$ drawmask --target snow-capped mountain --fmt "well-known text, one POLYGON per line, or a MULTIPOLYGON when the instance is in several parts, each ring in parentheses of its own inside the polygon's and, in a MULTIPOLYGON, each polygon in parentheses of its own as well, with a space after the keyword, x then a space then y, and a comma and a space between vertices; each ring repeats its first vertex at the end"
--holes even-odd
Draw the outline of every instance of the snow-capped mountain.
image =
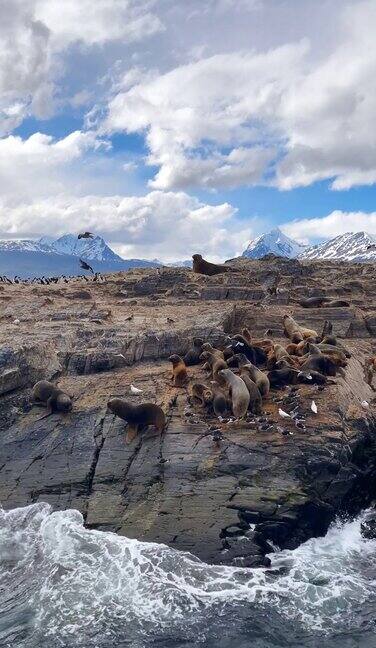
POLYGON ((78 261, 78 257, 88 261, 95 271, 102 272, 114 272, 136 267, 157 267, 159 263, 136 259, 123 259, 112 250, 101 237, 97 236, 92 239, 78 239, 76 235, 68 234, 56 239, 47 236, 37 240, 0 240, 0 274, 26 276, 39 276, 44 275, 48 276, 64 274, 81 274, 82 270, 78 261))
POLYGON ((293 239, 286 236, 278 227, 268 232, 250 241, 250 242, 242 256, 253 259, 258 259, 263 257, 268 254, 272 253, 276 255, 289 258, 293 258, 297 257, 303 253, 307 246, 301 244, 293 239))
POLYGON ((363 231, 358 232, 349 232, 334 238, 321 244, 307 248, 300 258, 310 260, 320 259, 352 261, 355 262, 365 262, 376 261, 376 239, 363 231), (375 249, 366 250, 369 245, 375 245, 375 249))
MULTIPOLYGON (((95 236, 94 238, 82 239, 78 239, 76 235, 71 234, 67 234, 59 238, 50 242, 49 246, 53 252, 60 254, 67 254, 80 257, 89 260, 95 260, 103 262, 123 262, 123 259, 112 250, 100 236, 95 236)), ((43 244, 46 239, 41 239, 39 242, 43 244)))

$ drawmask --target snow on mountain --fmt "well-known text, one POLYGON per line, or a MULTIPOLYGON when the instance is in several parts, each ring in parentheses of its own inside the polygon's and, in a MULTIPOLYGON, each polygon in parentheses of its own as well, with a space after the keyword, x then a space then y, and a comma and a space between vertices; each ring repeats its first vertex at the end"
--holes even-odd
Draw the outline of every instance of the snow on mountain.
MULTIPOLYGON (((89 260, 93 260, 105 262, 121 262, 124 260, 112 250, 111 250, 102 237, 96 236, 94 238, 82 239, 78 239, 76 235, 71 234, 67 234, 57 239, 52 241, 49 245, 52 251, 59 254, 67 254, 80 257, 89 260)), ((43 241, 46 239, 42 239, 39 241, 43 241)))
POLYGON ((17 251, 40 252, 45 252, 49 251, 49 247, 39 241, 26 239, 24 240, 0 240, 0 251, 17 251))
POLYGON ((253 259, 258 259, 263 257, 268 254, 272 253, 279 256, 290 258, 295 258, 303 253, 307 246, 301 244, 293 239, 286 236, 279 228, 276 228, 252 240, 251 240, 245 251, 243 252, 242 256, 253 259))
POLYGON ((376 261, 376 239, 363 231, 358 232, 349 232, 334 238, 321 244, 306 249, 299 258, 310 260, 320 259, 352 261, 355 262, 365 262, 376 261), (366 250, 369 245, 375 245, 374 249, 366 250))

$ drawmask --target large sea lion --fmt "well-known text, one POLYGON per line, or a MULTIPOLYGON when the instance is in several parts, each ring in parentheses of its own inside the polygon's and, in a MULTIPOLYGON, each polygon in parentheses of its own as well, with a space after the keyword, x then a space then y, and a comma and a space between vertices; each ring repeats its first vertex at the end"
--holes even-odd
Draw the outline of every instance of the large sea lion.
POLYGON ((250 402, 249 400, 248 410, 255 414, 261 414, 262 410, 262 398, 259 389, 255 383, 250 377, 249 373, 243 367, 240 371, 240 376, 247 388, 250 396, 250 402))
POLYGON ((224 355, 223 351, 212 346, 210 343, 207 342, 202 345, 202 352, 204 352, 206 351, 211 353, 222 359, 224 359, 224 355))
POLYGON ((314 370, 322 374, 329 376, 336 376, 336 372, 337 368, 334 361, 328 357, 322 354, 316 355, 316 354, 308 357, 308 359, 301 366, 301 371, 304 372, 311 370, 314 370))
POLYGON ((208 351, 204 351, 200 356, 200 360, 205 361, 204 368, 210 368, 211 374, 214 381, 218 376, 218 372, 222 369, 226 369, 228 365, 224 359, 215 354, 208 351))
POLYGON ((229 387, 232 404, 232 410, 235 417, 238 418, 244 417, 247 412, 250 399, 250 395, 247 387, 242 379, 234 374, 230 369, 223 369, 219 371, 219 376, 225 380, 229 387))
POLYGON ((128 423, 128 429, 125 442, 130 443, 136 436, 140 432, 147 426, 152 425, 156 428, 159 433, 163 432, 166 422, 164 411, 158 405, 151 403, 145 403, 138 405, 134 405, 124 400, 117 398, 108 400, 107 406, 114 414, 128 423))
POLYGON ((214 395, 212 404, 214 412, 219 418, 219 416, 223 417, 227 415, 228 409, 228 402, 226 396, 223 391, 220 385, 215 381, 211 381, 212 389, 214 395))
POLYGON ((228 341, 235 354, 236 353, 243 353, 246 355, 250 362, 257 365, 265 363, 267 359, 267 355, 264 349, 248 343, 244 336, 237 334, 228 338, 228 341))
POLYGON ((228 266, 218 265, 207 261, 199 254, 195 254, 192 256, 193 262, 193 272, 209 276, 212 276, 230 271, 232 269, 228 266))
POLYGON ((32 402, 37 405, 42 405, 47 407, 47 415, 48 415, 54 412, 61 412, 65 413, 71 411, 72 407, 72 398, 62 390, 58 388, 49 381, 42 380, 35 384, 32 391, 32 402))
POLYGON ((323 296, 321 297, 315 297, 303 298, 297 301, 304 308, 320 308, 324 303, 326 306, 326 302, 330 302, 330 298, 328 298, 323 296))
POLYGON ((241 364, 241 372, 246 371, 252 380, 258 388, 262 397, 264 398, 268 396, 270 388, 269 380, 266 374, 257 367, 251 363, 241 364))
POLYGON ((279 388, 284 386, 288 384, 296 384, 298 377, 299 372, 295 369, 286 367, 286 368, 270 370, 267 374, 267 376, 270 383, 270 387, 275 388, 279 388))
POLYGON ((318 335, 315 330, 309 329, 300 325, 289 315, 284 315, 283 318, 284 331, 286 336, 290 338, 292 342, 298 343, 304 339, 311 337, 317 339, 318 335))

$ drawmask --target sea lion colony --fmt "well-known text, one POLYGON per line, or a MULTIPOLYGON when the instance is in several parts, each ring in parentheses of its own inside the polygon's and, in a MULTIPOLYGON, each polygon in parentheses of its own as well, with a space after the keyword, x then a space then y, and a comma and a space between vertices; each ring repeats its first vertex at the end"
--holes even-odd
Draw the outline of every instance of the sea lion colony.
MULTIPOLYGON (((321 332, 306 328, 286 314, 283 318, 286 345, 279 344, 268 338, 254 338, 247 328, 240 333, 228 336, 220 349, 200 338, 194 338, 191 342, 191 347, 184 357, 174 354, 168 358, 172 368, 170 379, 177 396, 184 391, 188 403, 198 406, 206 417, 217 419, 217 425, 233 424, 242 419, 241 426, 253 420, 262 422, 263 404, 269 398, 278 399, 278 394, 270 394, 276 390, 293 389, 299 384, 316 385, 319 390, 332 383, 338 372, 345 371, 350 353, 331 333, 331 323, 326 321, 321 332), (199 367, 206 377, 199 383, 193 376, 192 366, 199 367)), ((126 442, 130 442, 149 426, 154 426, 158 433, 162 433, 166 425, 166 415, 161 406, 155 403, 134 403, 115 397, 107 402, 107 409, 127 423, 126 442)), ((46 406, 47 414, 71 412, 73 398, 47 381, 39 381, 33 388, 32 403, 46 406)), ((287 416, 295 420, 297 426, 302 426, 303 422, 296 413, 287 416)), ((138 395, 138 390, 132 386, 131 393, 138 395)), ((217 426, 216 443, 220 433, 217 426)))

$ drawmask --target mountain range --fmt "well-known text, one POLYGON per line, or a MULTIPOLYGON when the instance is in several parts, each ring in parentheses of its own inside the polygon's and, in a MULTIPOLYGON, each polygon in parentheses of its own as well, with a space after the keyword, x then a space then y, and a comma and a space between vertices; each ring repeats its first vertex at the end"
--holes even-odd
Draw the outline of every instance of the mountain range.
POLYGON ((123 259, 112 250, 101 237, 97 236, 87 239, 78 239, 76 235, 67 234, 56 239, 49 237, 44 237, 38 240, 0 240, 0 275, 27 277, 82 274, 78 259, 82 258, 90 264, 95 272, 113 272, 125 270, 136 267, 157 267, 162 265, 155 261, 150 261, 139 259, 123 259))
POLYGON ((247 247, 242 256, 248 258, 257 259, 271 253, 282 257, 312 260, 324 259, 331 260, 339 260, 355 262, 376 262, 376 240, 375 238, 363 231, 357 232, 349 232, 314 246, 309 246, 303 245, 297 241, 283 234, 278 227, 252 240, 247 247), (375 246, 373 249, 367 249, 371 244, 375 246))

